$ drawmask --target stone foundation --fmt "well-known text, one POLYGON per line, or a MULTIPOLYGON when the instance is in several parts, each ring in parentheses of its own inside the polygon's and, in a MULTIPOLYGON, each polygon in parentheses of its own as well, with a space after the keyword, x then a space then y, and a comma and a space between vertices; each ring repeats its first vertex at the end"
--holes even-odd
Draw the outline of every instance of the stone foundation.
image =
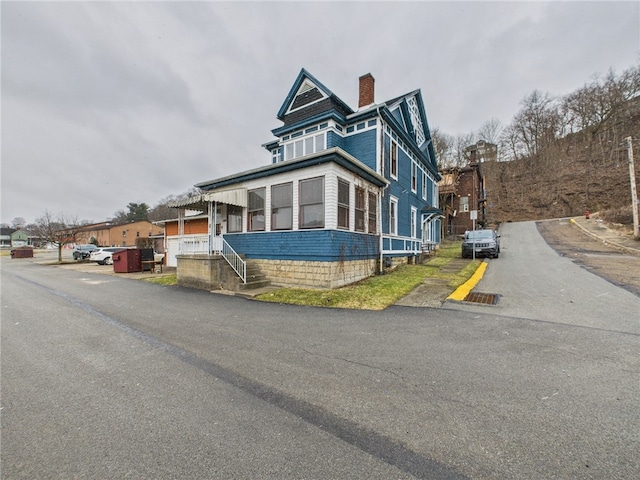
POLYGON ((377 270, 377 259, 372 259, 335 262, 278 260, 252 259, 251 262, 256 264, 269 281, 274 285, 292 287, 321 288, 331 289, 343 286, 369 277, 375 274, 377 270))

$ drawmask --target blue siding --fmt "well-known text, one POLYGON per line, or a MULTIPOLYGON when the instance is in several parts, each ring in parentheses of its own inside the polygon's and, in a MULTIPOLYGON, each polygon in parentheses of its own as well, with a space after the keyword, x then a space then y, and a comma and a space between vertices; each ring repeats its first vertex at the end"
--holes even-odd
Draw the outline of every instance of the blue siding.
POLYGON ((250 258, 307 261, 344 261, 377 258, 379 254, 379 241, 378 236, 337 230, 306 230, 302 231, 270 232, 233 234, 225 234, 224 238, 238 253, 250 258))
POLYGON ((376 130, 373 129, 349 136, 345 138, 344 149, 350 154, 375 171, 377 171, 376 148, 376 130))
POLYGON ((347 151, 344 145, 344 139, 335 132, 330 130, 327 134, 327 149, 338 147, 346 151, 347 151))

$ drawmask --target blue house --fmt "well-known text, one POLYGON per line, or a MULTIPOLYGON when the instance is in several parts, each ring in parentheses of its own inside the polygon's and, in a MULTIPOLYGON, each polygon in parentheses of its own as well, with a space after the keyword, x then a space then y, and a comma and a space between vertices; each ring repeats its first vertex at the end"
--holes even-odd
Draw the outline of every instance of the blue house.
POLYGON ((359 106, 355 111, 306 70, 302 68, 277 114, 283 125, 272 130, 275 139, 263 145, 270 154, 271 162, 261 167, 197 184, 200 194, 172 205, 179 209, 177 228, 168 228, 167 253, 169 265, 176 257, 180 276, 180 260, 190 255, 223 255, 245 282, 247 264, 254 265, 272 284, 332 288, 358 281, 394 264, 418 261, 425 252, 434 248, 440 241, 440 217, 437 186, 440 179, 421 92, 416 90, 381 103, 374 101, 374 79, 370 73, 359 78, 359 106), (208 225, 206 233, 189 228, 188 210, 200 213, 192 218, 208 225))

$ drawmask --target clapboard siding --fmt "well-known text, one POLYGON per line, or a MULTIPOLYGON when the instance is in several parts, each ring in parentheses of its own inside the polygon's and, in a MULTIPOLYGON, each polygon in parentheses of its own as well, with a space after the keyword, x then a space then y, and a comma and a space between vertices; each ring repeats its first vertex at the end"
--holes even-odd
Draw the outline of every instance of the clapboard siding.
POLYGON ((376 137, 377 139, 376 129, 371 129, 363 132, 351 135, 345 138, 345 150, 373 170, 377 172, 377 146, 376 137))
POLYGON ((379 241, 377 236, 340 230, 323 230, 306 230, 279 232, 268 232, 225 235, 225 240, 240 254, 250 259, 272 259, 318 261, 341 261, 378 258, 379 252, 379 241))

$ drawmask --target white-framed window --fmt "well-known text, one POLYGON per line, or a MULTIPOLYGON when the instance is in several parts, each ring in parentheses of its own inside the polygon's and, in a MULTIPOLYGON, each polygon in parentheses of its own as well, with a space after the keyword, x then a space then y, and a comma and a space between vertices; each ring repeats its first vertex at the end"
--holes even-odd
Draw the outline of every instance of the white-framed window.
POLYGON ((398 173, 398 144, 391 138, 390 159, 390 174, 392 178, 397 179, 398 173))
POLYGON ((349 229, 349 214, 350 204, 349 200, 350 194, 350 183, 342 179, 338 179, 338 228, 345 229, 349 229))
POLYGON ((369 192, 368 197, 368 233, 373 234, 377 234, 377 196, 374 192, 369 192))
POLYGON ((292 230, 293 192, 293 184, 291 182, 283 184, 271 186, 271 230, 292 230))
POLYGON ((281 150, 280 148, 276 148, 271 151, 272 155, 272 163, 278 163, 282 161, 282 157, 281 150))
POLYGON ((417 238, 417 208, 412 206, 411 209, 411 234, 412 238, 417 238))
POLYGON ((460 211, 464 212, 468 212, 469 210, 469 197, 467 196, 461 196, 459 199, 460 211))
POLYGON ((426 172, 422 172, 422 198, 425 200, 427 200, 427 191, 428 193, 427 186, 427 177, 428 179, 426 172))
POLYGON ((289 142, 284 144, 285 160, 289 160, 321 151, 326 149, 326 132, 322 132, 304 137, 299 137, 289 142))
POLYGON ((392 235, 398 235, 398 198, 391 196, 389 204, 389 233, 392 235))
POLYGON ((227 230, 229 233, 236 232, 242 232, 242 222, 243 208, 239 206, 231 205, 227 205, 227 230))
POLYGON ((324 228, 324 177, 318 177, 299 181, 299 228, 303 229, 310 228, 324 228))
POLYGON ((264 187, 248 191, 248 231, 261 231, 265 230, 265 201, 266 189, 264 187))
POLYGON ((365 189, 357 186, 355 188, 355 225, 354 227, 356 231, 363 232, 365 231, 365 227, 366 195, 365 189))
POLYGON ((412 160, 411 179, 411 190, 413 193, 417 193, 418 166, 416 162, 412 160))

